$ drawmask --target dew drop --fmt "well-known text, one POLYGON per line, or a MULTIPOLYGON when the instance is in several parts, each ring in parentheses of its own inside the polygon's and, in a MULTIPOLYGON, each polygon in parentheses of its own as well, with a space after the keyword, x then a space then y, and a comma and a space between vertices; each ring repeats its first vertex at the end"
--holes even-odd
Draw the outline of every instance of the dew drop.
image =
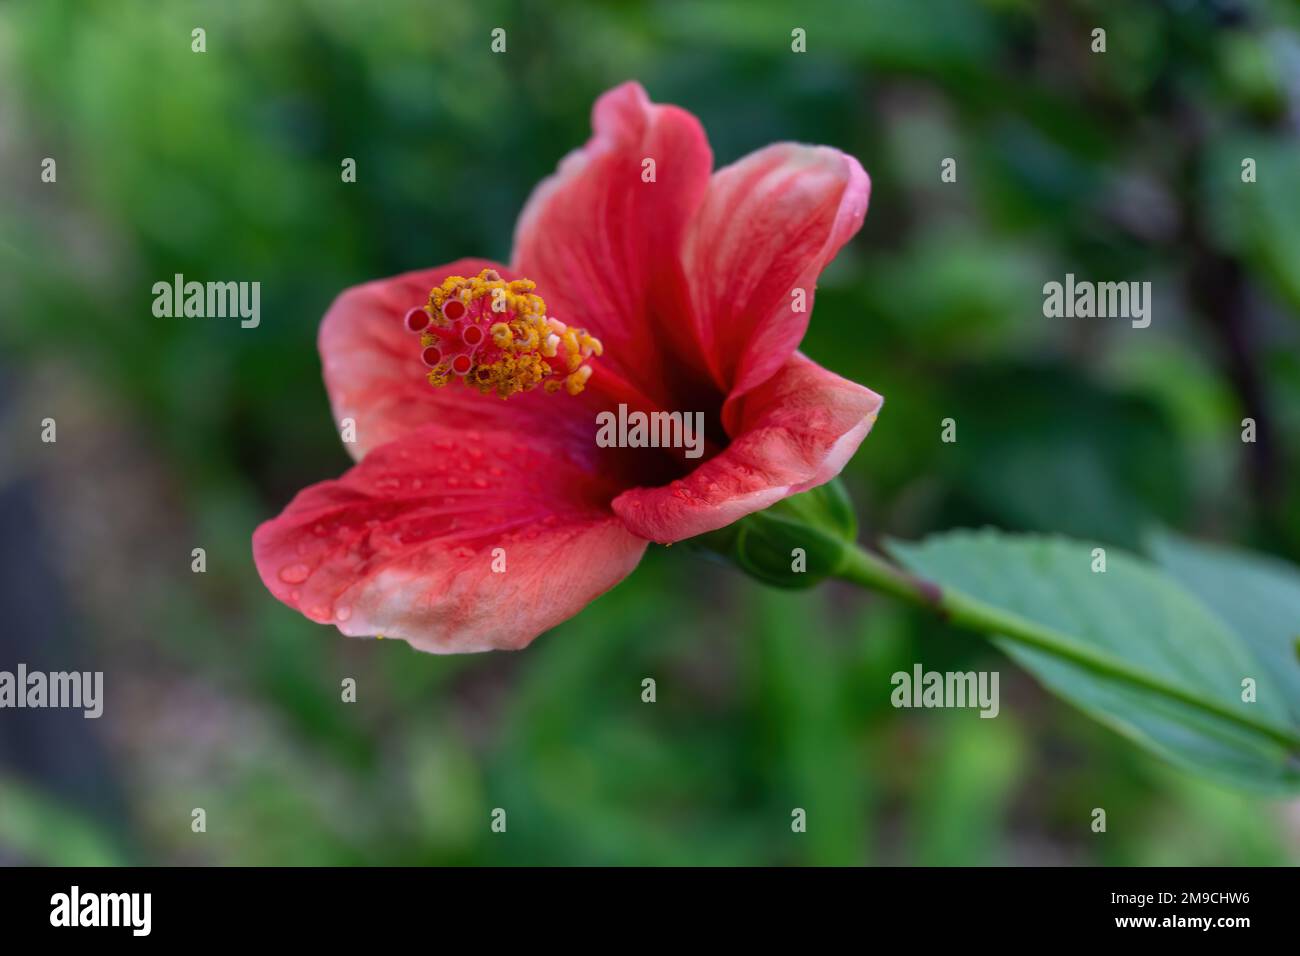
POLYGON ((310 576, 310 570, 307 565, 300 563, 296 563, 283 567, 279 572, 279 576, 285 583, 295 584, 304 582, 310 576))

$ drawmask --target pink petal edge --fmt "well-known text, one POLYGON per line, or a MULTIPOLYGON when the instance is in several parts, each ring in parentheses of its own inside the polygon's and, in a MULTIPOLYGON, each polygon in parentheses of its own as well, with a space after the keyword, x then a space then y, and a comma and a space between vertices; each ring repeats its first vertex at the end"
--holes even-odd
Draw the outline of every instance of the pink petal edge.
POLYGON ((742 395, 775 373, 797 348, 807 329, 819 275, 863 223, 870 194, 870 179, 856 159, 830 147, 782 143, 763 148, 716 172, 685 238, 682 255, 699 333, 715 382, 725 394, 742 395), (796 288, 804 291, 803 311, 794 311, 796 288))

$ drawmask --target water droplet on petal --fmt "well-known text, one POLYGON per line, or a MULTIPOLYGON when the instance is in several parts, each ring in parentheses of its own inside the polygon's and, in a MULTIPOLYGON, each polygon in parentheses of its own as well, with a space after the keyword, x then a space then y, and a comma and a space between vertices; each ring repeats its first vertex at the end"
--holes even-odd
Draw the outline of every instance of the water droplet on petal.
POLYGON ((279 572, 279 576, 285 583, 296 584, 304 582, 310 576, 310 570, 307 565, 300 563, 296 563, 283 567, 279 572))

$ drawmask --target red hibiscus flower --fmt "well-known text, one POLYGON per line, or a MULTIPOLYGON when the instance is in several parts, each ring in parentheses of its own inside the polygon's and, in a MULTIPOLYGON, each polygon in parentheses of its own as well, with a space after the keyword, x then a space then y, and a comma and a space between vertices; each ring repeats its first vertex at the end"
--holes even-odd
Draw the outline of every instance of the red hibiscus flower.
POLYGON ((274 596, 314 621, 335 624, 345 635, 398 637, 424 651, 445 653, 518 648, 575 613, 633 571, 649 542, 671 543, 709 532, 835 477, 868 433, 882 397, 824 369, 799 353, 818 275, 864 221, 870 182, 857 160, 831 148, 784 143, 766 147, 717 172, 700 122, 678 107, 652 104, 638 83, 605 92, 593 107, 593 137, 536 188, 517 223, 511 266, 471 259, 365 284, 341 293, 322 321, 318 342, 333 412, 358 463, 339 479, 310 486, 253 534, 253 552, 260 575, 274 596), (679 448, 603 447, 597 441, 597 415, 623 407, 633 412, 702 412, 706 435, 697 458, 679 448))

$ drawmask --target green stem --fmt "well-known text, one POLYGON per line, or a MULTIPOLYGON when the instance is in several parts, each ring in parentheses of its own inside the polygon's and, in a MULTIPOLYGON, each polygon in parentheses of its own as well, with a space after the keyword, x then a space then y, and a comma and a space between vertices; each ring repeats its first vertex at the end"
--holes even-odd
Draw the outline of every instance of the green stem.
POLYGON ((1080 644, 1064 634, 964 594, 915 577, 859 546, 845 551, 845 560, 837 575, 843 579, 923 607, 931 608, 958 627, 996 636, 1046 652, 1090 671, 1166 697, 1267 737, 1293 751, 1300 751, 1300 737, 1293 732, 1254 719, 1134 667, 1115 657, 1080 644))

